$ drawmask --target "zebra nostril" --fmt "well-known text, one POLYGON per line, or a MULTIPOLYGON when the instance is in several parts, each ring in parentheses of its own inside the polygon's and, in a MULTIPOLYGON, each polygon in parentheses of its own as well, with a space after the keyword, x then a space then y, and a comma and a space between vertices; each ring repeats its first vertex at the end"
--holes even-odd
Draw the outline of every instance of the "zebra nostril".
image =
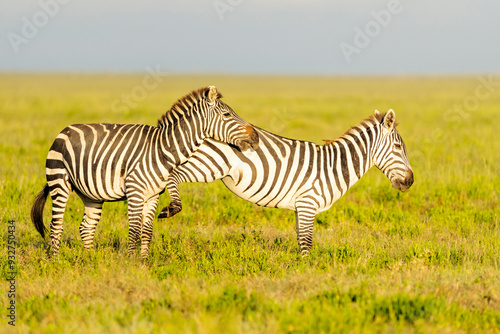
POLYGON ((414 182, 414 176, 412 171, 410 170, 406 177, 405 182, 408 187, 410 187, 414 182))
POLYGON ((258 149, 259 145, 259 137, 256 131, 254 130, 252 134, 250 140, 251 138, 252 143, 252 147, 254 150, 258 149))
POLYGON ((246 139, 242 141, 246 142, 247 147, 251 146, 253 149, 257 149, 259 144, 259 136, 252 125, 246 125, 243 130, 246 135, 248 136, 247 139, 246 139))
POLYGON ((237 145, 238 147, 241 151, 245 151, 250 148, 250 144, 246 141, 242 140, 244 141, 240 141, 237 145))

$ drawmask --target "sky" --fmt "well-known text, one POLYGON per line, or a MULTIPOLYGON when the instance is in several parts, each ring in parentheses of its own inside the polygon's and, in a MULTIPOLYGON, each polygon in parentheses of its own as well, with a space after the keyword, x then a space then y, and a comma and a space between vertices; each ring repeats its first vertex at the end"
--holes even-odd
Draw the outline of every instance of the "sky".
POLYGON ((149 0, 40 0, 34 1, 0 0, 0 71, 143 72, 149 67, 172 73, 281 74, 316 75, 447 74, 500 73, 500 0, 238 0, 193 0, 171 1, 149 0))

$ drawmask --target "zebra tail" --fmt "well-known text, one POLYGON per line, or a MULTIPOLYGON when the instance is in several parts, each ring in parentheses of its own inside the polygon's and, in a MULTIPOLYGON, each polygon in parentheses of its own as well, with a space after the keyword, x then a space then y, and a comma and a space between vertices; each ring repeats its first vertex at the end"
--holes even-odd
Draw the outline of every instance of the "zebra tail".
POLYGON ((44 225, 43 220, 43 211, 46 201, 46 199, 49 193, 49 188, 48 184, 45 184, 44 188, 38 193, 34 201, 31 211, 31 219, 35 227, 42 237, 45 238, 45 232, 48 231, 44 225))

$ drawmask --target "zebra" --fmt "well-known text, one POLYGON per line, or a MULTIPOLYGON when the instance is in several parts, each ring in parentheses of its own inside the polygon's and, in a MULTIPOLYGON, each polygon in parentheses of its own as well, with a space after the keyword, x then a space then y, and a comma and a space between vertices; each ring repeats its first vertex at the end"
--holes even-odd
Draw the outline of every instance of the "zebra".
POLYGON ((181 182, 209 182, 219 179, 236 195, 259 206, 289 209, 295 211, 297 238, 300 253, 304 257, 308 255, 312 244, 313 223, 316 215, 328 209, 374 165, 381 170, 392 183, 392 187, 404 192, 412 185, 414 180, 405 145, 396 128, 396 113, 391 109, 384 115, 377 111, 370 117, 350 129, 337 139, 329 141, 323 146, 310 142, 285 138, 255 127, 259 135, 260 143, 258 149, 244 152, 233 146, 207 139, 193 155, 170 175, 167 181, 167 188, 171 201, 168 207, 163 208, 158 218, 172 217, 183 208, 177 186, 181 182))
POLYGON ((63 217, 68 199, 73 189, 83 201, 85 207, 83 219, 79 228, 84 246, 87 250, 92 247, 95 228, 101 216, 103 202, 128 200, 129 238, 128 253, 132 256, 141 237, 141 258, 147 259, 149 255, 149 246, 152 235, 152 223, 157 206, 159 195, 164 191, 168 177, 175 167, 186 161, 202 143, 206 137, 234 144, 242 150, 257 149, 259 141, 258 134, 251 125, 236 115, 230 107, 219 99, 223 97, 213 85, 190 92, 180 99, 158 120, 157 127, 139 124, 74 124, 63 129, 55 139, 49 151, 46 162, 46 184, 36 197, 31 212, 31 218, 38 232, 44 239, 46 230, 43 221, 43 209, 49 192, 52 199, 52 220, 50 226, 50 233, 53 255, 58 254, 63 226, 63 217))

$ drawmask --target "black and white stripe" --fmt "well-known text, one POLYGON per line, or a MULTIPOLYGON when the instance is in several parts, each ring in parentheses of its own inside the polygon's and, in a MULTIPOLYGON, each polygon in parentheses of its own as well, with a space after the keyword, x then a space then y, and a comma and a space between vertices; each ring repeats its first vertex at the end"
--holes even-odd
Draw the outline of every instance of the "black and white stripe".
POLYGON ((261 206, 291 209, 296 212, 297 235, 301 254, 306 257, 312 244, 312 232, 314 219, 317 214, 329 208, 373 166, 378 167, 391 181, 394 188, 405 191, 413 184, 413 173, 409 163, 405 146, 395 127, 395 113, 391 110, 383 117, 379 112, 350 129, 341 137, 324 145, 284 138, 255 127, 260 139, 259 149, 242 152, 236 147, 208 139, 187 162, 176 168, 167 181, 167 189, 171 198, 171 204, 162 210, 158 218, 171 217, 180 211, 182 207, 177 185, 183 182, 210 182, 220 178, 228 188, 239 197, 261 206))
POLYGON ((52 211, 51 232, 52 247, 55 255, 59 250, 65 207, 72 189, 78 194, 85 206, 85 213, 79 229, 86 249, 91 247, 96 226, 101 216, 103 201, 113 201, 128 200, 129 235, 129 254, 134 252, 138 241, 141 236, 141 256, 146 259, 149 254, 149 245, 152 234, 152 223, 156 210, 159 194, 165 189, 167 177, 175 167, 187 160, 206 138, 212 138, 236 145, 243 150, 258 146, 258 136, 253 127, 237 116, 231 108, 220 100, 220 96, 215 87, 211 86, 193 91, 176 102, 172 107, 158 122, 158 126, 126 124, 77 124, 66 127, 56 138, 48 154, 46 162, 46 171, 47 183, 36 199, 32 211, 32 219, 38 231, 44 238, 43 208, 47 194, 50 193, 53 201, 52 211))

